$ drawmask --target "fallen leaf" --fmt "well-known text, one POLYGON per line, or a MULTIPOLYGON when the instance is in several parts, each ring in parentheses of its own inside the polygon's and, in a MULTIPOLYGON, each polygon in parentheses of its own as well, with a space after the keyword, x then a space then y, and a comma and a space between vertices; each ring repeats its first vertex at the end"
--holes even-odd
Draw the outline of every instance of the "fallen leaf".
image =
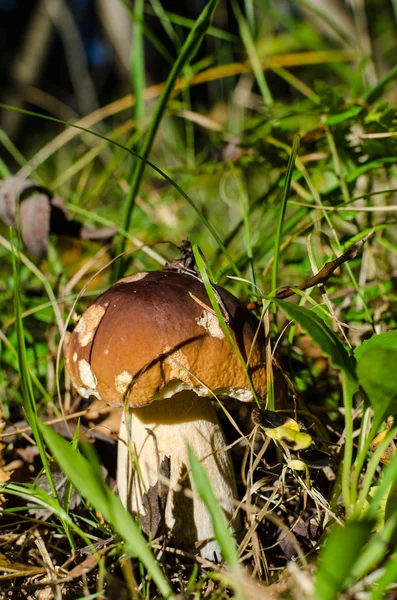
MULTIPOLYGON (((161 534, 165 523, 165 509, 168 493, 168 487, 163 483, 159 481, 154 485, 149 487, 148 491, 144 494, 142 503, 145 510, 145 515, 141 515, 141 526, 142 530, 146 535, 150 535, 154 538, 161 534)), ((162 478, 170 479, 170 467, 171 469, 170 457, 165 456, 160 465, 159 473, 162 478)))
POLYGON ((252 412, 252 420, 263 428, 267 436, 282 443, 285 443, 287 447, 297 450, 303 450, 308 448, 312 443, 312 438, 308 433, 300 431, 300 427, 296 421, 289 417, 273 411, 254 409, 252 412))
MULTIPOLYGON (((60 469, 56 463, 51 463, 51 470, 52 476, 59 499, 62 504, 64 503, 64 497, 68 480, 67 476, 60 469)), ((45 521, 53 514, 51 510, 43 510, 43 507, 38 507, 35 503, 27 502, 28 506, 33 507, 28 510, 30 515, 39 520, 45 521)), ((47 492, 47 494, 51 494, 51 489, 46 475, 44 472, 36 482, 38 486, 47 492)), ((81 502, 81 498, 73 488, 70 498, 69 505, 69 509, 73 510, 79 506, 81 502)))
POLYGON ((9 226, 15 229, 19 228, 24 246, 33 256, 42 259, 47 258, 49 239, 50 234, 61 235, 85 240, 98 241, 110 240, 116 233, 115 229, 108 227, 91 230, 78 221, 69 218, 63 200, 58 196, 54 196, 50 190, 29 179, 25 179, 18 177, 9 177, 3 181, 0 191, 0 218, 9 226))

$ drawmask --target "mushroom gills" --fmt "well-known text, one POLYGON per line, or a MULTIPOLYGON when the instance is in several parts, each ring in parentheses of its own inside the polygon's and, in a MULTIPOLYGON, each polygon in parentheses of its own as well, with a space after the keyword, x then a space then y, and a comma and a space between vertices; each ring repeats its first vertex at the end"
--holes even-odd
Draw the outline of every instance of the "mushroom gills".
MULTIPOLYGON (((170 481, 165 514, 165 525, 170 533, 173 544, 187 551, 194 551, 199 547, 201 556, 210 560, 221 559, 219 543, 213 539, 214 533, 211 518, 204 504, 199 498, 190 479, 187 446, 187 441, 206 470, 217 498, 228 520, 232 519, 236 494, 236 486, 233 467, 229 452, 225 448, 227 443, 214 409, 209 398, 200 397, 192 391, 182 391, 166 401, 154 401, 147 407, 136 409, 128 409, 124 412, 119 435, 118 467, 117 478, 119 495, 125 507, 130 511, 144 515, 146 511, 142 501, 143 495, 151 486, 155 486, 159 480, 158 465, 166 455, 170 457, 170 481), (193 494, 184 494, 184 489, 193 487, 193 494), (139 462, 140 476, 135 466, 136 457, 139 462), (152 431, 155 437, 149 433, 148 429, 152 431)), ((239 521, 234 519, 231 526, 234 533, 239 529, 239 521)))

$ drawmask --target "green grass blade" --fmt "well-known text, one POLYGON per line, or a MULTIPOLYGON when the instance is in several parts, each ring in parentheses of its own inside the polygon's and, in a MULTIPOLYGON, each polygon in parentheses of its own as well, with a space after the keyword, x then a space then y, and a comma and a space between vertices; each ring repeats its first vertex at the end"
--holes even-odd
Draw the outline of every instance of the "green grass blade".
POLYGON ((264 102, 266 106, 271 107, 274 102, 264 74, 259 57, 257 53, 254 41, 252 37, 252 34, 239 6, 235 0, 232 0, 232 6, 239 28, 241 38, 248 56, 251 62, 253 71, 264 102))
POLYGON ((237 572, 240 570, 240 563, 236 545, 225 516, 221 508, 213 490, 207 473, 189 445, 188 446, 188 453, 194 486, 209 512, 211 517, 214 530, 215 537, 220 546, 224 560, 237 572))
MULTIPOLYGON (((171 15, 165 11, 160 1, 161 0, 150 0, 151 5, 153 12, 161 23, 165 32, 176 48, 180 48, 180 41, 178 36, 172 24, 171 15)), ((190 26, 193 27, 193 21, 191 21, 190 26)))
POLYGON ((197 265, 207 293, 220 325, 226 337, 230 343, 233 349, 240 361, 244 369, 253 397, 260 407, 260 404, 250 378, 246 362, 243 357, 230 332, 219 304, 212 284, 209 279, 204 261, 201 255, 200 250, 197 245, 193 245, 193 250, 197 265))
POLYGON ((324 354, 330 357, 334 366, 339 368, 348 375, 351 379, 355 380, 354 364, 350 358, 346 349, 342 343, 335 334, 316 313, 302 306, 298 306, 290 302, 283 300, 274 300, 275 304, 292 320, 300 325, 303 330, 321 349, 324 354))
POLYGON ((283 192, 278 221, 274 244, 274 257, 272 271, 272 289, 277 290, 279 264, 280 250, 282 240, 283 224, 291 183, 295 162, 295 161, 299 147, 300 137, 297 133, 294 137, 292 148, 287 167, 283 192))
POLYGON ((68 512, 61 506, 59 502, 51 496, 43 489, 37 485, 33 484, 27 484, 7 483, 5 484, 0 484, 0 488, 1 492, 21 498, 45 510, 51 510, 53 514, 57 516, 61 522, 65 522, 76 534, 80 536, 87 546, 92 548, 93 554, 95 554, 95 549, 91 540, 84 532, 74 521, 68 512))
MULTIPOLYGON (((181 49, 168 77, 160 97, 145 137, 141 153, 143 159, 135 164, 130 183, 129 190, 123 204, 122 210, 121 225, 122 229, 128 231, 134 206, 135 198, 138 194, 147 160, 149 156, 155 137, 169 100, 171 96, 176 81, 183 69, 195 55, 211 23, 214 12, 219 0, 210 0, 198 18, 181 49)), ((115 262, 115 269, 114 274, 116 280, 122 275, 122 261, 115 262)), ((121 254, 125 249, 125 239, 121 238, 116 254, 121 254)))
POLYGON ((315 591, 316 598, 323 600, 337 600, 344 587, 345 582, 361 552, 362 548, 367 540, 373 525, 373 521, 369 520, 363 521, 352 521, 343 528, 338 527, 331 531, 320 556, 318 569, 316 575, 315 591))
POLYGON ((243 221, 245 238, 246 252, 249 265, 249 277, 254 285, 256 281, 254 266, 252 243, 249 219, 249 205, 246 191, 240 176, 233 164, 231 163, 230 167, 236 182, 238 189, 241 210, 243 217, 243 221))
POLYGON ((135 11, 131 6, 128 5, 126 0, 118 0, 121 1, 126 10, 130 15, 135 24, 136 23, 139 24, 142 31, 145 37, 150 41, 153 46, 158 52, 169 64, 173 64, 174 58, 160 40, 147 26, 144 21, 144 16, 142 12, 141 16, 136 9, 135 11))
POLYGON ((389 558, 386 564, 384 572, 381 578, 378 580, 377 585, 373 585, 373 589, 370 593, 369 600, 382 600, 387 597, 387 589, 390 585, 395 583, 397 580, 397 553, 393 553, 389 558))
POLYGON ((11 230, 11 243, 13 244, 12 259, 14 283, 14 302, 15 322, 17 338, 17 348, 21 385, 24 402, 24 407, 26 411, 27 420, 32 431, 49 483, 51 491, 55 499, 57 498, 56 488, 52 478, 51 472, 44 445, 38 426, 39 420, 30 371, 27 358, 25 338, 21 313, 21 309, 19 292, 20 286, 20 279, 19 262, 17 258, 11 230))
POLYGON ((144 91, 145 85, 145 71, 144 50, 143 23, 144 0, 135 0, 134 5, 134 14, 137 18, 133 20, 132 40, 130 62, 130 68, 132 91, 135 97, 135 101, 133 118, 138 121, 143 118, 145 111, 144 91))
MULTIPOLYGON (((146 159, 145 162, 141 155, 133 150, 114 140, 97 132, 57 118, 27 110, 14 107, 0 103, 0 108, 47 120, 68 126, 90 134, 114 145, 119 148, 143 161, 166 181, 175 188, 194 210, 204 225, 209 231, 227 259, 232 269, 237 276, 242 277, 241 273, 221 239, 218 233, 195 203, 181 187, 169 176, 152 162, 146 159)), ((120 231, 124 232, 123 234, 126 238, 126 232, 121 227, 120 231)))
MULTIPOLYGON (((38 415, 36 401, 27 356, 25 339, 19 293, 20 285, 20 263, 16 254, 15 246, 13 245, 12 260, 14 283, 14 305, 18 360, 22 393, 28 423, 31 428, 47 478, 51 492, 54 498, 54 502, 59 505, 58 495, 56 489, 41 433, 39 428, 40 420, 38 415)), ((61 520, 62 524, 72 549, 75 547, 73 539, 67 521, 61 520)), ((11 243, 13 244, 13 233, 10 229, 11 243)))
MULTIPOLYGON (((150 14, 154 14, 163 22, 163 26, 171 40, 175 43, 177 42, 177 38, 175 32, 173 32, 171 24, 177 25, 191 30, 195 24, 195 20, 191 19, 179 14, 174 13, 170 11, 165 11, 161 6, 160 2, 152 0, 152 10, 147 10, 150 14)), ((208 27, 207 35, 208 35, 226 42, 237 43, 239 40, 237 36, 232 33, 213 26, 208 27)))
POLYGON ((252 33, 254 33, 255 29, 255 20, 254 1, 252 0, 244 0, 245 10, 246 15, 247 19, 247 23, 249 26, 252 33))
POLYGON ((351 572, 352 582, 361 579, 375 570, 375 569, 385 557, 388 553, 396 538, 397 516, 394 512, 384 523, 384 524, 369 540, 365 547, 360 554, 351 572))
POLYGON ((343 460, 341 467, 341 473, 342 479, 341 481, 346 513, 350 516, 354 513, 355 506, 354 502, 356 495, 354 488, 350 483, 351 478, 353 455, 353 398, 358 389, 357 382, 346 371, 342 371, 342 378, 343 403, 345 411, 344 419, 345 423, 345 438, 343 460))
MULTIPOLYGON (((138 557, 151 575, 163 597, 168 598, 173 598, 173 593, 148 545, 133 518, 123 506, 121 502, 101 477, 99 464, 88 460, 71 447, 70 444, 49 427, 40 422, 40 429, 51 451, 62 469, 68 476, 76 488, 102 514, 124 541, 126 551, 132 556, 138 557)), ((92 460, 92 452, 89 456, 92 460)))

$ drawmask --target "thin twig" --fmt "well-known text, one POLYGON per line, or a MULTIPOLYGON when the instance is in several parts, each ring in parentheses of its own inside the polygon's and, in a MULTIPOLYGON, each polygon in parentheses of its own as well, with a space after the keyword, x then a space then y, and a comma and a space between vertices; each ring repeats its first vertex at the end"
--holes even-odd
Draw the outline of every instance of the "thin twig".
MULTIPOLYGON (((288 298, 296 293, 295 289, 305 290, 316 285, 320 285, 326 283, 335 270, 344 263, 355 258, 358 254, 367 240, 372 236, 373 232, 370 232, 359 241, 348 248, 343 254, 332 261, 326 263, 322 269, 318 273, 299 285, 282 289, 275 294, 275 298, 280 299, 288 298)), ((246 308, 252 310, 263 305, 263 299, 246 304, 246 308)))

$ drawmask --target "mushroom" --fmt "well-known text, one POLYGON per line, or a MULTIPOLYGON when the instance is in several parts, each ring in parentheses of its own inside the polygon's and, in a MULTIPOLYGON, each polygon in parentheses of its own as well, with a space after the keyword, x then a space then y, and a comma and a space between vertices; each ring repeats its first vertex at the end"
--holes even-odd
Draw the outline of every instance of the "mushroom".
MULTIPOLYGON (((210 517, 203 504, 195 493, 184 493, 185 488, 191 488, 186 442, 190 445, 209 475, 214 491, 227 518, 232 519, 236 494, 235 477, 227 443, 211 401, 216 397, 230 397, 245 402, 252 401, 254 390, 261 401, 266 393, 266 377, 264 359, 264 338, 257 319, 231 294, 219 286, 214 286, 231 335, 248 366, 251 386, 243 365, 221 327, 202 282, 193 275, 170 271, 154 271, 125 277, 96 299, 83 315, 71 336, 66 362, 73 383, 80 395, 86 398, 94 396, 116 407, 124 407, 119 437, 117 482, 120 497, 127 510, 143 515, 148 508, 143 495, 159 481, 159 464, 165 456, 170 457, 170 479, 165 515, 165 523, 173 541, 188 550, 200 546, 201 555, 210 559, 220 556, 210 517)), ((239 524, 236 519, 231 527, 235 533, 239 524)))

